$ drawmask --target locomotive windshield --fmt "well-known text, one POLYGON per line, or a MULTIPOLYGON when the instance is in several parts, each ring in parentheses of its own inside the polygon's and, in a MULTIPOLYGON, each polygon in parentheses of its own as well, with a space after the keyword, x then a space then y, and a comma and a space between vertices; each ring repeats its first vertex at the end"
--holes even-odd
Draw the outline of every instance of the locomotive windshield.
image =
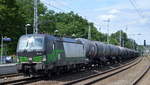
POLYGON ((44 46, 44 37, 34 36, 27 36, 20 38, 18 46, 18 51, 21 51, 25 50, 29 51, 36 50, 42 50, 44 46))

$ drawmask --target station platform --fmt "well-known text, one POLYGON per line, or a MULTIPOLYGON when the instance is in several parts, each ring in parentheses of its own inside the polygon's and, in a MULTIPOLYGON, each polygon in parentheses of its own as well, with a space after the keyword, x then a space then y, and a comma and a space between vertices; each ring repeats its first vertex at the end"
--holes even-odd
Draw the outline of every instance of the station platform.
POLYGON ((12 63, 10 64, 0 64, 0 75, 7 74, 17 73, 17 70, 16 63, 12 63))

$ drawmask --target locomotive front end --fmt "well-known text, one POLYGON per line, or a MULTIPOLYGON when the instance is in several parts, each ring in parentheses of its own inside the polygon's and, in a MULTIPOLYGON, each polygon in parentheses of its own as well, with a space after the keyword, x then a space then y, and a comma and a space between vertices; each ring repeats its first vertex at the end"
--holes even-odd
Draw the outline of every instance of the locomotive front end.
POLYGON ((31 34, 27 35, 23 35, 19 40, 17 50, 17 68, 19 72, 29 75, 31 74, 40 73, 45 67, 44 62, 46 62, 45 46, 44 45, 45 41, 45 37, 44 35, 34 34, 31 34))

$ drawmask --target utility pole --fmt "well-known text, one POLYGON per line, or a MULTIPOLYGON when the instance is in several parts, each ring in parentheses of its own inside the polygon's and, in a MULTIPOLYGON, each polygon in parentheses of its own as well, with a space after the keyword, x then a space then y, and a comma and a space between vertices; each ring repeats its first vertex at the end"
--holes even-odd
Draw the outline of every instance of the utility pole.
POLYGON ((99 27, 99 33, 101 31, 101 27, 99 27))
POLYGON ((144 40, 144 46, 146 46, 146 40, 144 40))
POLYGON ((127 33, 128 27, 126 24, 125 32, 127 33))
MULTIPOLYGON (((125 38, 123 37, 122 43, 123 43, 122 45, 124 48, 125 44, 125 39, 124 41, 125 38)), ((128 26, 126 24, 125 28, 125 32, 127 35, 128 26)))
POLYGON ((120 46, 122 46, 122 33, 120 29, 120 46))
POLYGON ((133 48, 135 51, 135 41, 133 40, 132 39, 133 43, 133 48))
POLYGON ((91 27, 89 25, 88 35, 88 39, 91 40, 91 27))
POLYGON ((109 19, 104 21, 107 22, 107 31, 108 35, 107 36, 107 44, 109 44, 109 25, 110 19, 108 18, 109 19))
POLYGON ((36 34, 38 33, 38 6, 39 0, 34 0, 34 20, 33 29, 33 33, 36 34))

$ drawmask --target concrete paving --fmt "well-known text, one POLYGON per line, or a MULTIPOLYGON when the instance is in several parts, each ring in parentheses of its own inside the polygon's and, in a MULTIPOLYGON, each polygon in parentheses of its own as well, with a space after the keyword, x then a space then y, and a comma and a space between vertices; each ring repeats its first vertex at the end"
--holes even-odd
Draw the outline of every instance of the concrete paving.
POLYGON ((16 63, 11 63, 13 64, 0 64, 0 75, 6 74, 17 73, 17 70, 16 63))

